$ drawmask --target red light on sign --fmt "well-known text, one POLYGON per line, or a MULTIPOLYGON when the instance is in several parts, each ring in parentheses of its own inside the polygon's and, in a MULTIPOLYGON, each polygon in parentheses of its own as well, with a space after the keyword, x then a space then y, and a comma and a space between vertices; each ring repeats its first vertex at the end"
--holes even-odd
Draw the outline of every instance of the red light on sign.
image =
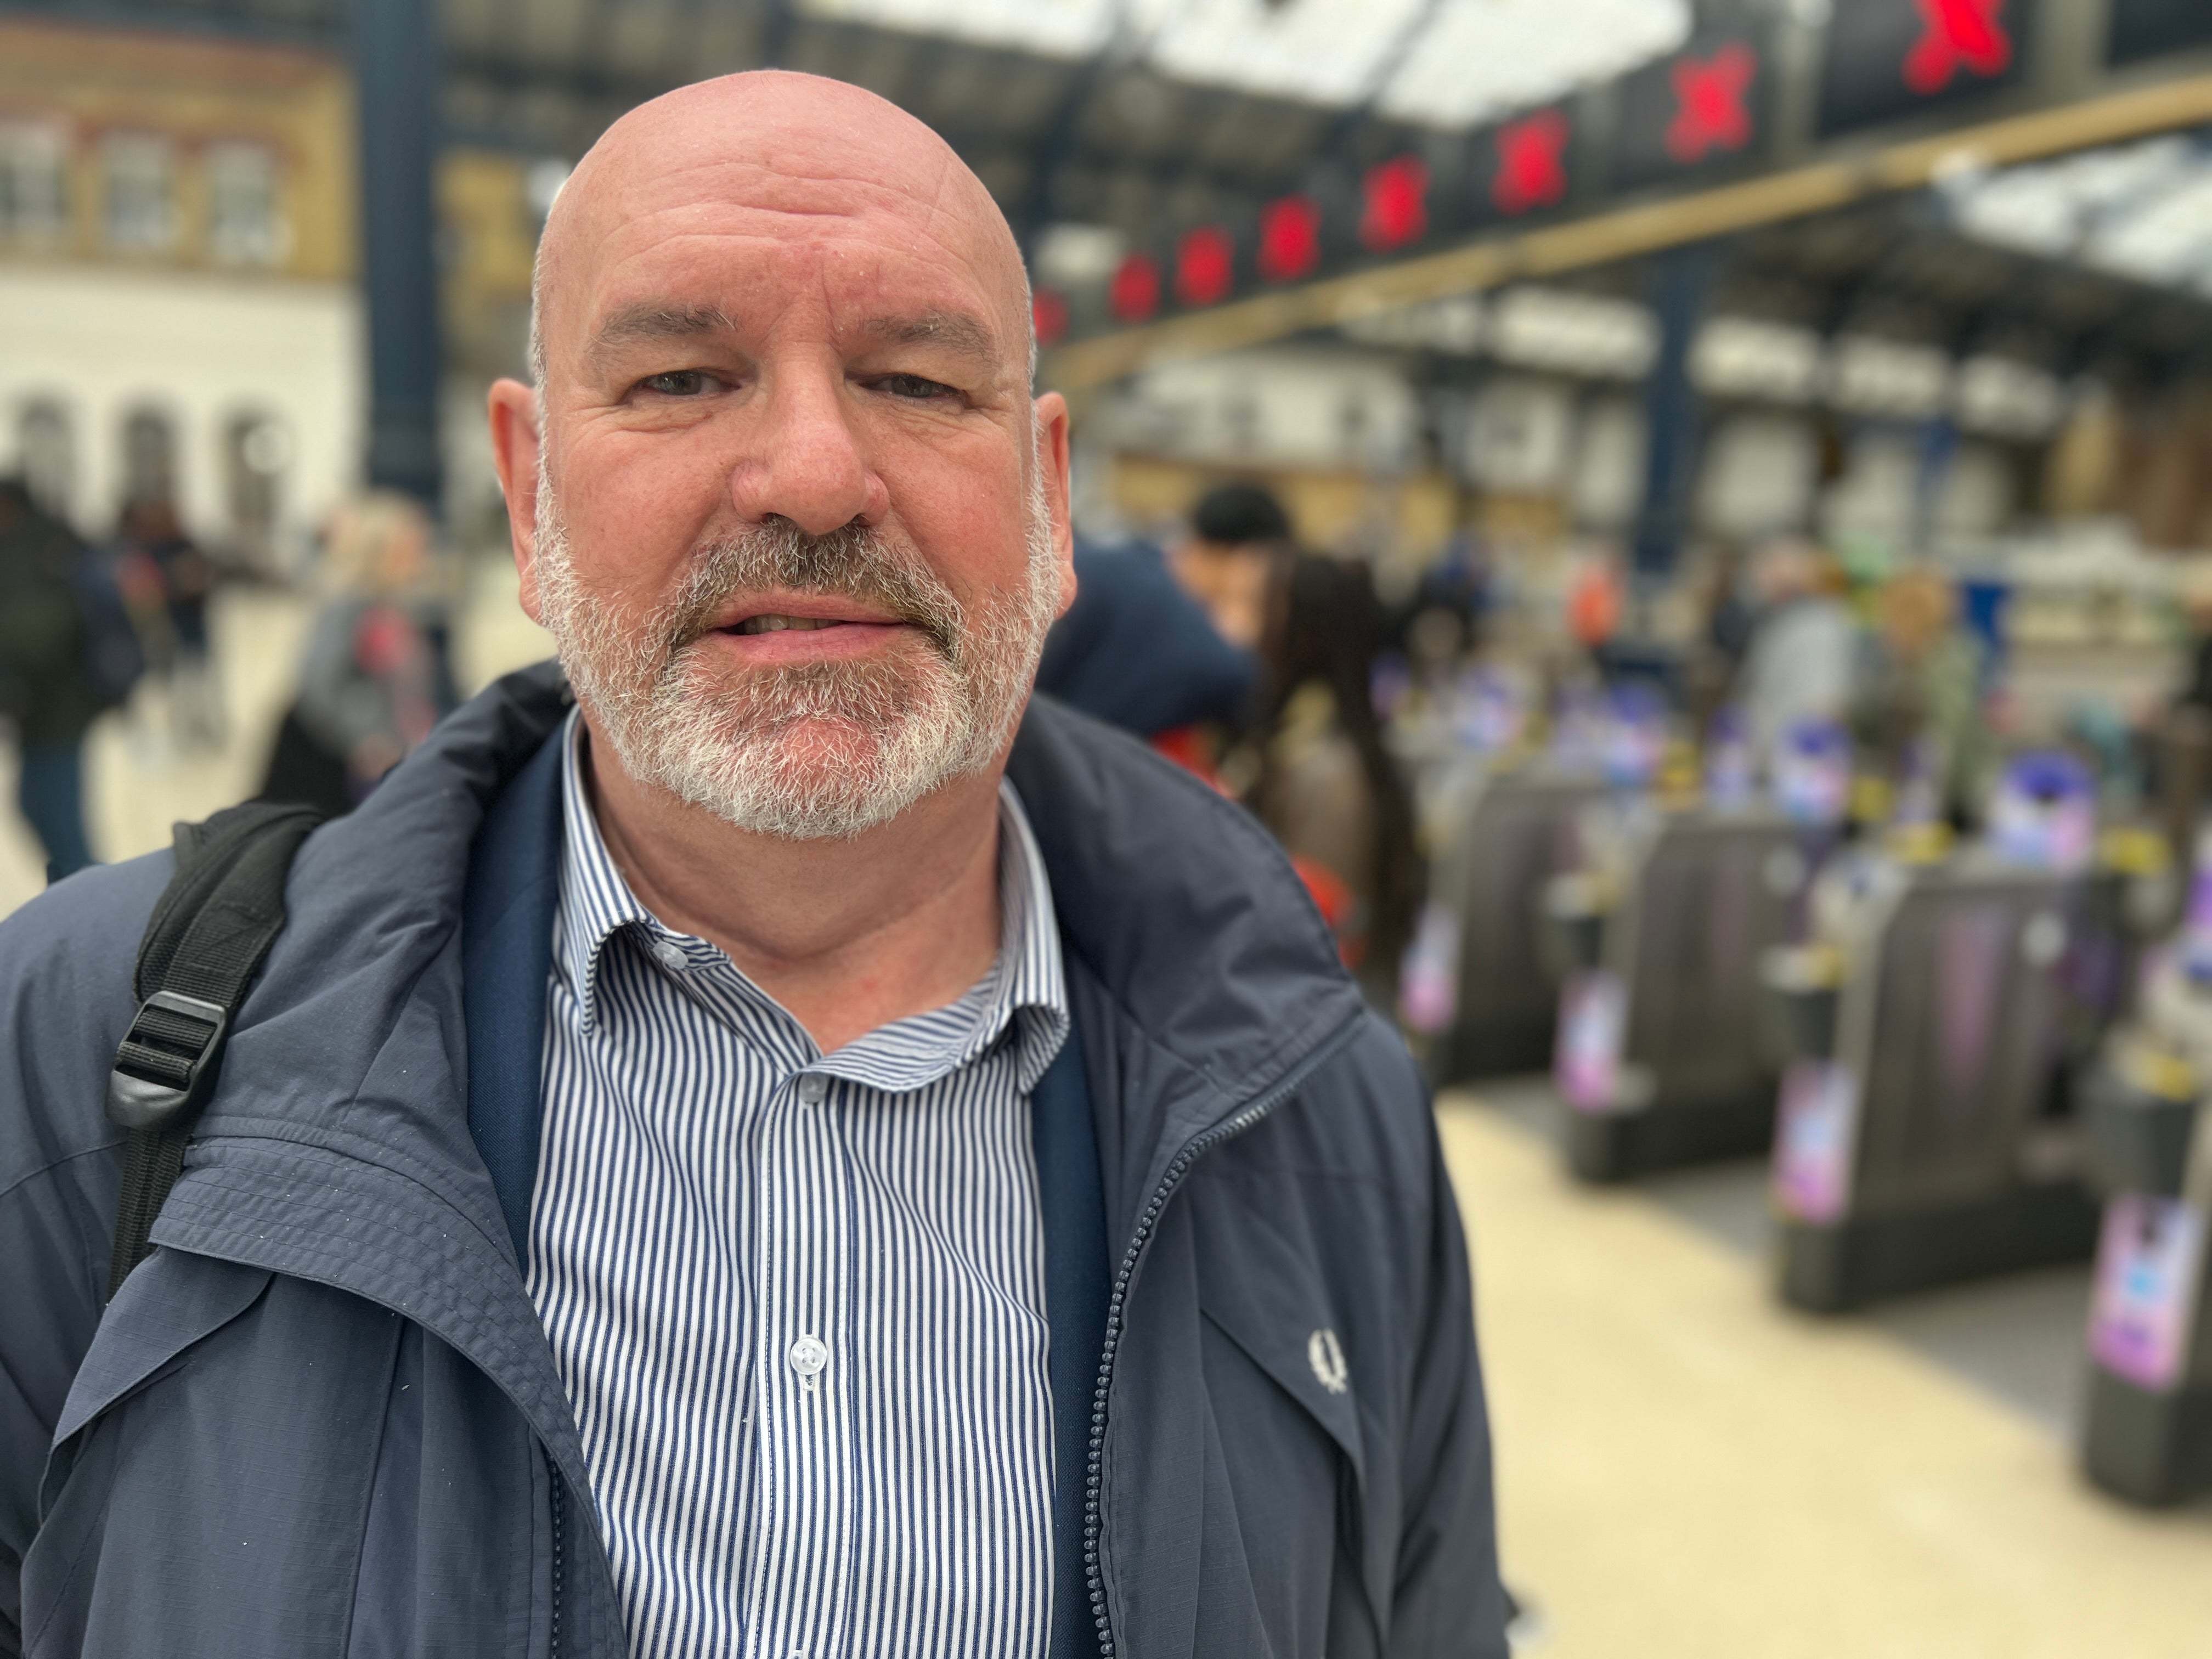
POLYGON ((1907 55, 1902 72, 1906 84, 1915 92, 1927 96, 1943 90, 1960 69, 1987 77, 2001 74, 2012 64, 2013 41, 1998 19, 2006 0, 1915 0, 1922 17, 1923 33, 1907 55))
POLYGON ((1680 163, 1694 163, 1713 152, 1741 149, 1754 136, 1747 96, 1758 70, 1757 58, 1750 47, 1738 41, 1722 47, 1707 60, 1687 56, 1672 66, 1671 77, 1676 97, 1677 111, 1664 138, 1668 155, 1680 163))
POLYGON ((1564 200, 1569 188, 1565 151, 1571 131, 1567 118, 1558 110, 1544 110, 1499 128, 1497 138, 1498 164, 1492 193, 1494 204, 1503 214, 1517 215, 1564 200))
POLYGON ((1057 343, 1066 333, 1069 320, 1069 310, 1065 297, 1053 289, 1035 290, 1032 301, 1033 330, 1038 345, 1048 347, 1057 343))
POLYGON ((1148 255, 1133 252, 1123 258, 1110 281, 1108 297, 1109 311, 1117 320, 1129 324, 1144 322, 1157 312, 1161 296, 1161 279, 1157 262, 1148 255))
POLYGON ((1417 156, 1401 156, 1370 167, 1364 179, 1364 204, 1360 234, 1363 244, 1376 252, 1389 252, 1419 240, 1427 231, 1426 195, 1430 181, 1428 169, 1417 156))
POLYGON ((1176 286, 1177 300, 1186 308, 1214 305, 1227 296, 1233 284, 1234 245, 1229 234, 1219 228, 1208 226, 1191 230, 1182 238, 1177 250, 1176 286))
POLYGON ((1270 203, 1261 210, 1256 265, 1262 279, 1273 283, 1289 283, 1310 275, 1320 264, 1321 209, 1310 197, 1291 196, 1270 203))

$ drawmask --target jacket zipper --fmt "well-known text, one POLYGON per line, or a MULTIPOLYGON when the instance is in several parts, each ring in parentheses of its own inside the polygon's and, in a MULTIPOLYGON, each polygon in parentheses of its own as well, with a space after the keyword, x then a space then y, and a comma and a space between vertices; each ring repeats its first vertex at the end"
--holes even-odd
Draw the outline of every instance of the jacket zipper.
POLYGON ((1197 1160, 1207 1151, 1258 1123, 1352 1042, 1366 1014, 1362 1011, 1312 1052, 1273 1087, 1218 1125, 1187 1142, 1170 1164, 1141 1214, 1111 1289, 1106 1322, 1106 1334, 1096 1387, 1087 1455, 1084 1540, 1086 1579, 1101 1659, 1115 1659, 1115 1647, 1106 1610, 1100 1553, 1103 1449, 1109 1393, 1121 1330, 1124 1304, 1138 1264, 1167 1202, 1197 1160))
POLYGON ((550 1613, 549 1625, 549 1659, 562 1659, 561 1621, 563 1599, 564 1506, 563 1478, 549 1449, 544 1455, 550 1480, 550 1613))

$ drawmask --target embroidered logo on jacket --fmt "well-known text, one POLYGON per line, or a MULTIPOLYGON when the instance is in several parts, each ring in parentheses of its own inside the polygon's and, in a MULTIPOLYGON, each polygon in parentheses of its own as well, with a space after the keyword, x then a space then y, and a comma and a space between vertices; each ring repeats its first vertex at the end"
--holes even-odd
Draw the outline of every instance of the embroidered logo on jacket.
POLYGON ((1347 1393, 1350 1381, 1347 1364, 1339 1339, 1333 1328, 1324 1328, 1313 1331, 1307 1342, 1307 1357, 1316 1379, 1326 1390, 1334 1395, 1347 1393))

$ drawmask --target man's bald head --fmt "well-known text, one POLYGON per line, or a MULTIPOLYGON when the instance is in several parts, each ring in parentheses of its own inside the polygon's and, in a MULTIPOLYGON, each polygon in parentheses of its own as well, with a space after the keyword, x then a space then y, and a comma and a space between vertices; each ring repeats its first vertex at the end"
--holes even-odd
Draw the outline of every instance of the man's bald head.
POLYGON ((771 228, 784 220, 795 228, 826 217, 878 220, 933 255, 967 264, 986 302, 997 349, 1017 353, 1029 378, 1036 368, 1030 289, 1018 246, 1003 215, 982 183, 934 130, 879 96, 844 82, 787 71, 761 70, 687 85, 627 112, 586 153, 556 198, 539 244, 533 277, 529 362, 542 404, 560 329, 583 326, 574 313, 587 306, 595 259, 612 244, 658 234, 674 238, 712 234, 734 211, 771 228))

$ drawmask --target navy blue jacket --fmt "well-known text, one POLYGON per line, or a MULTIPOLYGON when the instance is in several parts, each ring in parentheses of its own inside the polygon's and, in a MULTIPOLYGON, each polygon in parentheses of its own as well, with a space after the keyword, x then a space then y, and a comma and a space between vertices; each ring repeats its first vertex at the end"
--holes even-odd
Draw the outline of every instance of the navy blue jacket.
MULTIPOLYGON (((61 1656, 617 1656, 623 1632, 569 1409, 520 1273, 514 1225, 528 1192, 558 823, 546 740, 563 710, 557 674, 514 675, 448 720, 360 810, 308 840, 287 890, 292 919, 246 1006, 149 1261, 100 1309, 119 1169, 118 1137, 100 1115, 106 1072, 129 1017, 135 944, 169 867, 166 855, 76 877, 0 925, 0 1260, 9 1270, 0 1340, 0 1650, 61 1656)), ((1061 1459, 1059 1612, 1088 1615, 1100 1651, 1125 1656, 1504 1654, 1486 1437, 1460 1231, 1419 1079, 1394 1036, 1364 1011, 1295 878, 1252 820, 1128 740, 1042 701, 1029 714, 1012 763, 1055 893, 1080 1051, 1038 1099, 1056 1411, 1061 1459)))

